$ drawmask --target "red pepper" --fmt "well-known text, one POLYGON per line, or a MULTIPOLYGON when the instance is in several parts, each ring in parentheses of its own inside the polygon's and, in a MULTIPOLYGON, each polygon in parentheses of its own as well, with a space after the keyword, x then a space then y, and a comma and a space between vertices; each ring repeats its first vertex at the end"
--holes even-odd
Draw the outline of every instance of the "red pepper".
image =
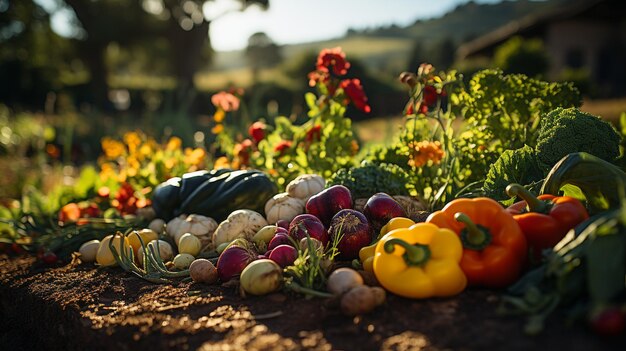
POLYGON ((507 187, 506 191, 509 196, 518 196, 523 199, 507 208, 507 211, 511 213, 521 228, 526 238, 531 250, 532 257, 535 259, 540 259, 542 250, 554 247, 567 233, 571 229, 588 218, 588 214, 582 203, 578 200, 574 198, 566 196, 557 197, 553 195, 546 194, 536 197, 522 186, 518 184, 512 184, 507 187))

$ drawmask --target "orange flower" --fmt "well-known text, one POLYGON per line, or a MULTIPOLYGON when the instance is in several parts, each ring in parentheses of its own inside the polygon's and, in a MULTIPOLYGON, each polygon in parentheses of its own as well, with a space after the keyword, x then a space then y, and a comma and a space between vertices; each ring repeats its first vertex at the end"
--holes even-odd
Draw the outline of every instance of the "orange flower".
POLYGON ((109 137, 102 138, 101 145, 103 150, 107 158, 112 159, 118 158, 126 152, 126 149, 123 143, 113 139, 109 137))
POLYGON ((446 153, 441 149, 441 145, 439 141, 432 142, 426 141, 422 141, 420 142, 413 142, 409 143, 409 147, 413 150, 413 155, 408 164, 414 167, 421 167, 429 163, 429 161, 435 164, 439 164, 446 153))
POLYGON ((216 124, 211 130, 212 134, 219 134, 224 130, 224 126, 221 124, 216 124))
POLYGON ((226 115, 224 110, 220 108, 218 108, 215 113, 213 117, 215 122, 217 123, 221 123, 224 120, 225 116, 226 115))
POLYGON ((74 222, 76 222, 81 216, 81 212, 79 207, 78 204, 74 203, 69 203, 62 207, 59 213, 58 220, 63 223, 74 222))

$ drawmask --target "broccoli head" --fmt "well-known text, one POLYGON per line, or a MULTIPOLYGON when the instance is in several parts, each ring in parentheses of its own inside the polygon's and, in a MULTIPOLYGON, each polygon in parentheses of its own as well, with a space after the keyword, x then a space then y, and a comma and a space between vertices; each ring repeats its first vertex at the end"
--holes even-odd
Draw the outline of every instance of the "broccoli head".
POLYGON ((368 161, 364 161, 360 166, 347 169, 341 169, 334 174, 327 182, 327 186, 338 185, 343 185, 350 189, 354 199, 361 198, 368 198, 372 195, 379 192, 384 192, 391 195, 408 195, 407 185, 409 181, 407 173, 400 167, 394 164, 383 163, 377 164, 368 161))
POLYGON ((538 160, 546 167, 550 168, 566 155, 576 152, 586 152, 610 162, 616 159, 620 153, 619 149, 621 138, 613 126, 609 123, 596 116, 582 112, 575 108, 557 108, 543 117, 541 122, 536 147, 538 160))

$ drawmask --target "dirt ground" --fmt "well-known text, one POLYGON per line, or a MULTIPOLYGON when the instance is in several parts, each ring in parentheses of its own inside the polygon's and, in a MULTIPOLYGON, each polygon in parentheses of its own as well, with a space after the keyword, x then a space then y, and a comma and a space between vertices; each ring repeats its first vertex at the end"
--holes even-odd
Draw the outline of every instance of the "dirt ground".
POLYGON ((241 298, 235 288, 184 283, 173 286, 149 284, 116 268, 98 269, 89 264, 51 268, 45 268, 31 257, 9 258, 0 256, 0 344, 3 350, 266 350, 518 350, 542 349, 567 350, 626 350, 626 336, 608 339, 594 335, 583 325, 565 326, 561 318, 555 317, 547 323, 547 328, 540 336, 530 337, 523 334, 523 320, 518 317, 501 317, 496 312, 499 302, 497 291, 470 290, 455 298, 419 301, 390 296, 385 304, 370 314, 353 318, 342 315, 333 301, 321 299, 306 299, 296 295, 279 293, 263 297, 241 298))

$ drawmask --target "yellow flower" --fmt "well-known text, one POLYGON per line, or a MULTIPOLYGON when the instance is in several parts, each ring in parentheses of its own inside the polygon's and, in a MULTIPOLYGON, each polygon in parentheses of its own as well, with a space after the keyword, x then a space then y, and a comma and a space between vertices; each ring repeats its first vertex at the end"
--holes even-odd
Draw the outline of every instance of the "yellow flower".
POLYGON ((441 144, 437 141, 433 142, 425 141, 409 143, 409 148, 413 149, 412 150, 412 157, 408 163, 410 166, 417 167, 421 167, 425 165, 430 161, 433 164, 439 164, 446 153, 441 149, 441 144))
POLYGON ((169 140, 166 147, 166 150, 170 151, 174 151, 180 149, 182 145, 182 140, 178 137, 174 136, 169 139, 169 140))
POLYGON ((136 176, 141 166, 139 161, 134 157, 133 158, 132 156, 127 158, 127 168, 126 172, 129 177, 133 177, 136 176))
POLYGON ((142 160, 147 157, 149 157, 152 153, 152 145, 151 147, 150 143, 145 143, 139 148, 138 158, 142 160))
POLYGON ((101 163, 101 169, 99 175, 101 180, 104 181, 108 180, 111 176, 115 174, 111 165, 112 164, 107 163, 103 163, 102 165, 101 163))
POLYGON ((224 110, 220 108, 218 108, 213 117, 215 122, 217 123, 221 123, 224 119, 226 114, 224 110))
POLYGON ((230 164, 227 157, 223 156, 222 156, 218 158, 217 158, 214 163, 214 169, 229 168, 230 168, 230 164))
POLYGON ((223 125, 221 124, 216 124, 211 130, 211 131, 213 134, 217 134, 221 133, 224 129, 223 125))
POLYGON ((119 157, 124 154, 126 150, 124 144, 118 141, 108 137, 104 137, 101 142, 102 148, 107 158, 114 159, 119 157))
POLYGON ((188 148, 186 149, 185 150, 185 154, 184 163, 188 165, 197 166, 201 166, 204 162, 206 154, 204 150, 205 149, 197 148, 194 149, 188 148))
POLYGON ((142 142, 142 139, 140 135, 136 132, 128 132, 124 134, 123 138, 131 154, 135 153, 138 147, 142 142))

